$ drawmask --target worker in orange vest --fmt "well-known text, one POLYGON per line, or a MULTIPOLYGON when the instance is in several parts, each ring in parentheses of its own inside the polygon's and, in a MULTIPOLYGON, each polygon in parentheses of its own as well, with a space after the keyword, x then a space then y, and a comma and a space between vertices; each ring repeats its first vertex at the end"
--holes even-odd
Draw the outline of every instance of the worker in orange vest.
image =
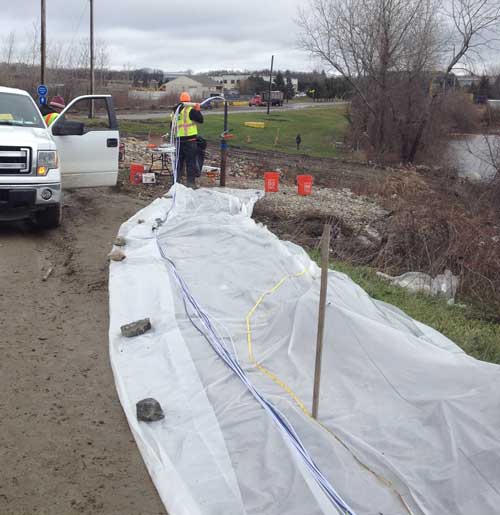
POLYGON ((53 124, 60 114, 65 107, 65 102, 63 97, 59 96, 54 96, 49 104, 49 111, 44 117, 45 122, 48 127, 53 124))
POLYGON ((197 141, 198 133, 198 129, 197 124, 202 124, 204 120, 199 103, 194 106, 187 106, 183 103, 191 103, 191 98, 188 92, 183 92, 180 96, 180 103, 174 107, 174 114, 181 105, 178 113, 177 128, 177 132, 176 136, 179 141, 179 152, 177 156, 177 174, 178 178, 182 178, 184 165, 186 166, 187 177, 186 186, 193 188, 197 188, 196 179, 200 174, 198 155, 198 145, 197 141))

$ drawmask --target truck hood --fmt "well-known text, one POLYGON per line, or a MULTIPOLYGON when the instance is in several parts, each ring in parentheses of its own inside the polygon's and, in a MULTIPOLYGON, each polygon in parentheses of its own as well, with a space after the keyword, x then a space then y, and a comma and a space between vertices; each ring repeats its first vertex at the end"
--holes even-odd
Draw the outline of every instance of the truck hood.
POLYGON ((49 150, 56 149, 56 146, 47 129, 43 128, 22 127, 16 126, 6 126, 0 125, 0 146, 14 146, 29 147, 35 150, 49 150))

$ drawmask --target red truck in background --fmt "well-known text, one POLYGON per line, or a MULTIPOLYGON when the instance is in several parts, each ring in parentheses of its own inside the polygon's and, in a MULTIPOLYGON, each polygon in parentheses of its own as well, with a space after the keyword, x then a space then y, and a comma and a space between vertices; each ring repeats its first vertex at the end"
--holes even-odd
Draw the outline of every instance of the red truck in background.
MULTIPOLYGON (((269 92, 265 92, 261 94, 257 94, 249 100, 249 107, 256 106, 256 107, 267 106, 269 96, 269 92)), ((283 104, 284 96, 283 92, 279 91, 271 91, 271 106, 282 106, 283 104)))

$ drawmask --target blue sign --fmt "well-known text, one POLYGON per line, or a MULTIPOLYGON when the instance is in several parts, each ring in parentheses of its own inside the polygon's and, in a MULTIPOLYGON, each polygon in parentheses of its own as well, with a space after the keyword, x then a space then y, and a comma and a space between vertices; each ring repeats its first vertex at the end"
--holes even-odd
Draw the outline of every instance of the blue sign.
POLYGON ((48 90, 47 86, 43 85, 39 85, 37 90, 38 94, 40 97, 44 97, 47 95, 48 91, 48 90))
POLYGON ((39 100, 40 105, 44 106, 47 105, 47 97, 45 96, 41 96, 40 95, 39 100))

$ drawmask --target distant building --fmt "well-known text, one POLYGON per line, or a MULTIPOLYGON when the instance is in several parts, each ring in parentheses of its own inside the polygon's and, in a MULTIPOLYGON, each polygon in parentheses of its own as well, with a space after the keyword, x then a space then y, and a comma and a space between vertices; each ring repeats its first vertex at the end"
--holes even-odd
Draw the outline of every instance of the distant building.
POLYGON ((228 75, 212 76, 210 77, 219 84, 223 85, 224 89, 238 89, 241 83, 247 80, 250 76, 250 74, 226 74, 228 75))
POLYGON ((206 98, 214 94, 221 94, 223 90, 223 86, 207 76, 198 75, 196 76, 191 76, 183 75, 171 80, 160 87, 160 91, 164 92, 167 94, 179 94, 184 91, 187 91, 193 98, 198 99, 206 98))
MULTIPOLYGON (((239 89, 241 83, 247 80, 252 76, 261 78, 266 81, 269 81, 269 75, 262 75, 260 74, 256 75, 246 73, 248 74, 227 74, 223 75, 211 76, 212 79, 221 85, 223 85, 224 89, 239 89)), ((297 78, 290 78, 295 91, 298 92, 298 84, 299 82, 297 78)), ((272 75, 275 79, 276 74, 272 75)))
POLYGON ((456 75, 456 81, 459 87, 466 89, 466 88, 470 88, 472 85, 477 84, 481 81, 481 77, 480 76, 472 75, 456 75))

